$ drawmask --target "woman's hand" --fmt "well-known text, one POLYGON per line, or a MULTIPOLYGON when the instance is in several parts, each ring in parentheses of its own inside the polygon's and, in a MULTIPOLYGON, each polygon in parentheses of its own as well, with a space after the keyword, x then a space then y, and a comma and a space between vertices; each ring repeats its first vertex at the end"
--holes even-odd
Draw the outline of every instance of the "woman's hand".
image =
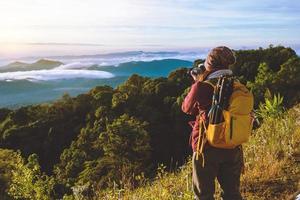
POLYGON ((198 75, 194 74, 191 72, 190 74, 195 82, 196 81, 198 80, 198 75))

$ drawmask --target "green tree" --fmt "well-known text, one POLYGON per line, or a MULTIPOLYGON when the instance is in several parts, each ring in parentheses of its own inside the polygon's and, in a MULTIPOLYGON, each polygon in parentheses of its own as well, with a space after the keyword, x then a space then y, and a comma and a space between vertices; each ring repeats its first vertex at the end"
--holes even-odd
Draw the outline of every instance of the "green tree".
POLYGON ((278 89, 274 92, 282 94, 285 98, 286 102, 285 101, 285 105, 290 106, 300 102, 300 92, 299 88, 300 82, 300 58, 298 57, 297 57, 289 59, 286 63, 283 64, 278 72, 276 77, 274 86, 278 89))
POLYGON ((19 163, 22 159, 22 158, 19 152, 16 152, 12 150, 4 149, 0 149, 0 199, 5 200, 11 199, 10 198, 8 195, 8 190, 12 180, 12 174, 13 170, 17 170, 18 165, 16 164, 19 163))
POLYGON ((48 176, 41 172, 40 167, 38 163, 38 159, 36 154, 32 154, 28 159, 28 162, 25 164, 23 159, 18 159, 16 164, 17 168, 12 171, 12 178, 11 183, 9 189, 9 193, 14 199, 37 200, 48 200, 52 199, 51 195, 55 183, 53 178, 48 176))
POLYGON ((54 170, 56 179, 61 183, 69 187, 73 186, 77 179, 78 175, 84 168, 84 163, 91 160, 95 160, 103 155, 101 144, 98 147, 99 141, 98 143, 98 138, 100 133, 103 129, 100 123, 100 127, 96 121, 94 126, 87 125, 87 127, 83 128, 75 141, 73 141, 70 147, 65 149, 61 155, 60 159, 60 163, 56 165, 54 170))
POLYGON ((114 181, 123 187, 127 186, 131 187, 134 183, 134 176, 139 174, 149 169, 150 153, 150 138, 146 129, 147 125, 147 122, 142 122, 135 118, 124 114, 106 126, 106 130, 100 134, 99 141, 103 146, 104 155, 96 161, 86 162, 85 164, 85 168, 80 175, 79 183, 83 184, 89 182, 94 182, 100 187, 105 186, 114 181))
POLYGON ((257 75, 256 75, 254 83, 250 82, 247 83, 248 87, 250 87, 255 97, 255 101, 256 105, 257 105, 264 100, 265 92, 266 94, 267 89, 271 90, 271 88, 274 88, 274 85, 273 85, 276 75, 269 67, 267 63, 263 63, 259 65, 259 66, 257 75))

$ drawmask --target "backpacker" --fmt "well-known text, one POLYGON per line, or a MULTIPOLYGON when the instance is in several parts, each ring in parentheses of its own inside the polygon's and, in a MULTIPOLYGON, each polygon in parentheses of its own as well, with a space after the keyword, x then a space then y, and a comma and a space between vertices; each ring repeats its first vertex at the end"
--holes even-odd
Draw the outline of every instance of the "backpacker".
POLYGON ((208 115, 209 121, 207 128, 204 123, 204 128, 206 128, 206 139, 210 145, 219 148, 231 149, 243 143, 247 142, 251 134, 252 128, 252 120, 251 113, 253 109, 253 96, 251 92, 242 84, 231 76, 224 76, 214 79, 203 81, 209 84, 214 88, 214 92, 213 96, 212 105, 208 115))

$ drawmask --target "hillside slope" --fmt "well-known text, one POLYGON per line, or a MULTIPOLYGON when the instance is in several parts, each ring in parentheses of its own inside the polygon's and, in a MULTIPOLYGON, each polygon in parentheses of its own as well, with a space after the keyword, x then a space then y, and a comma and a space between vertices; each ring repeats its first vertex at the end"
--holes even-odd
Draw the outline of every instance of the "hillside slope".
MULTIPOLYGON (((245 161, 245 171, 241 179, 241 190, 244 198, 248 200, 272 200, 295 199, 296 194, 300 194, 300 104, 286 112, 280 119, 274 119, 270 118, 265 120, 260 128, 256 130, 248 143, 244 145, 245 161)), ((175 172, 171 173, 166 171, 166 167, 159 166, 157 172, 157 177, 151 181, 146 179, 142 176, 137 177, 142 184, 137 190, 122 190, 98 191, 99 198, 104 199, 117 199, 120 197, 125 200, 154 200, 158 199, 165 200, 184 199, 188 200, 192 199, 193 195, 191 187, 191 159, 189 158, 186 164, 181 167, 175 172)), ((216 183, 216 199, 220 200, 220 187, 216 183)))

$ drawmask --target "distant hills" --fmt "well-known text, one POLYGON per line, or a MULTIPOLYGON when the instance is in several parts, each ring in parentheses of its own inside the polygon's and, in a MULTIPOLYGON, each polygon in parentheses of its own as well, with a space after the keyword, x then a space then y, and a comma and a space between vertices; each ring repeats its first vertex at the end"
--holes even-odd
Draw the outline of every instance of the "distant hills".
POLYGON ((60 66, 64 65, 62 69, 75 69, 98 70, 110 72, 118 76, 129 76, 135 73, 144 76, 156 77, 161 76, 167 76, 170 72, 179 67, 187 67, 192 66, 193 62, 179 59, 167 59, 148 61, 134 61, 122 63, 116 66, 111 65, 107 66, 101 66, 97 64, 87 64, 69 63, 65 65, 63 62, 45 59, 41 59, 33 63, 28 63, 16 61, 9 64, 0 68, 0 73, 7 72, 27 71, 38 70, 46 70, 53 69, 60 66))
POLYGON ((9 64, 2 67, 0 67, 0 72, 8 72, 25 71, 37 70, 48 69, 52 69, 59 66, 63 64, 62 62, 58 61, 49 60, 45 59, 41 59, 33 63, 29 63, 21 62, 17 61, 9 64))
POLYGON ((161 76, 166 76, 172 71, 180 67, 187 67, 192 66, 193 62, 177 59, 165 59, 163 60, 156 60, 148 62, 142 61, 136 61, 124 63, 121 64, 116 67, 114 66, 103 66, 99 67, 93 66, 89 69, 96 69, 110 72, 116 75, 123 76, 130 75, 135 73, 144 76, 156 77, 161 76))
MULTIPOLYGON (((103 66, 116 66, 120 64, 135 61, 144 61, 148 62, 156 60, 173 59, 185 60, 189 61, 193 61, 197 58, 204 58, 208 51, 209 50, 203 50, 196 52, 186 52, 188 51, 183 52, 163 51, 156 52, 140 51, 119 52, 102 54, 80 55, 69 55, 49 56, 48 55, 46 59, 52 60, 56 60, 62 62, 66 64, 76 63, 91 64, 97 64, 103 66)), ((21 61, 28 63, 35 61, 40 59, 40 57, 31 56, 33 57, 25 57, 21 58, 21 61)), ((2 61, 0 57, 0 63, 5 63, 5 64, 10 63, 8 60, 3 60, 2 61)), ((4 64, 0 64, 2 67, 4 64)))
POLYGON ((172 71, 181 67, 188 67, 192 65, 192 62, 176 59, 169 59, 149 61, 135 61, 123 63, 116 66, 101 66, 97 64, 87 65, 84 63, 70 63, 63 65, 63 62, 42 59, 31 64, 20 62, 15 62, 0 68, 0 78, 1 78, 1 72, 12 72, 10 73, 2 74, 3 80, 6 80, 5 75, 9 81, 1 81, 0 79, 0 92, 1 96, 0 101, 0 107, 17 107, 30 104, 52 101, 60 97, 65 93, 67 93, 73 96, 83 93, 96 86, 101 85, 108 85, 112 87, 115 87, 124 82, 127 78, 133 74, 137 74, 150 77, 165 77, 172 71), (70 74, 67 74, 68 70, 72 71, 74 70, 80 73, 88 72, 91 73, 101 71, 106 71, 112 73, 116 77, 104 79, 98 78, 70 78, 70 74), (51 69, 51 74, 55 73, 62 74, 61 70, 64 70, 65 75, 56 75, 61 78, 53 80, 35 81, 40 79, 34 77, 37 76, 46 76, 48 72, 44 69, 51 69), (17 81, 10 78, 14 73, 19 77, 17 81), (32 70, 40 70, 40 73, 34 72, 29 72, 32 70))
POLYGON ((173 51, 160 51, 156 52, 138 51, 128 51, 124 52, 118 52, 101 54, 87 55, 72 55, 56 56, 52 56, 48 58, 55 59, 76 59, 95 58, 108 58, 133 57, 143 57, 141 56, 148 57, 172 57, 185 55, 190 54, 190 52, 188 53, 182 54, 184 53, 173 51))

